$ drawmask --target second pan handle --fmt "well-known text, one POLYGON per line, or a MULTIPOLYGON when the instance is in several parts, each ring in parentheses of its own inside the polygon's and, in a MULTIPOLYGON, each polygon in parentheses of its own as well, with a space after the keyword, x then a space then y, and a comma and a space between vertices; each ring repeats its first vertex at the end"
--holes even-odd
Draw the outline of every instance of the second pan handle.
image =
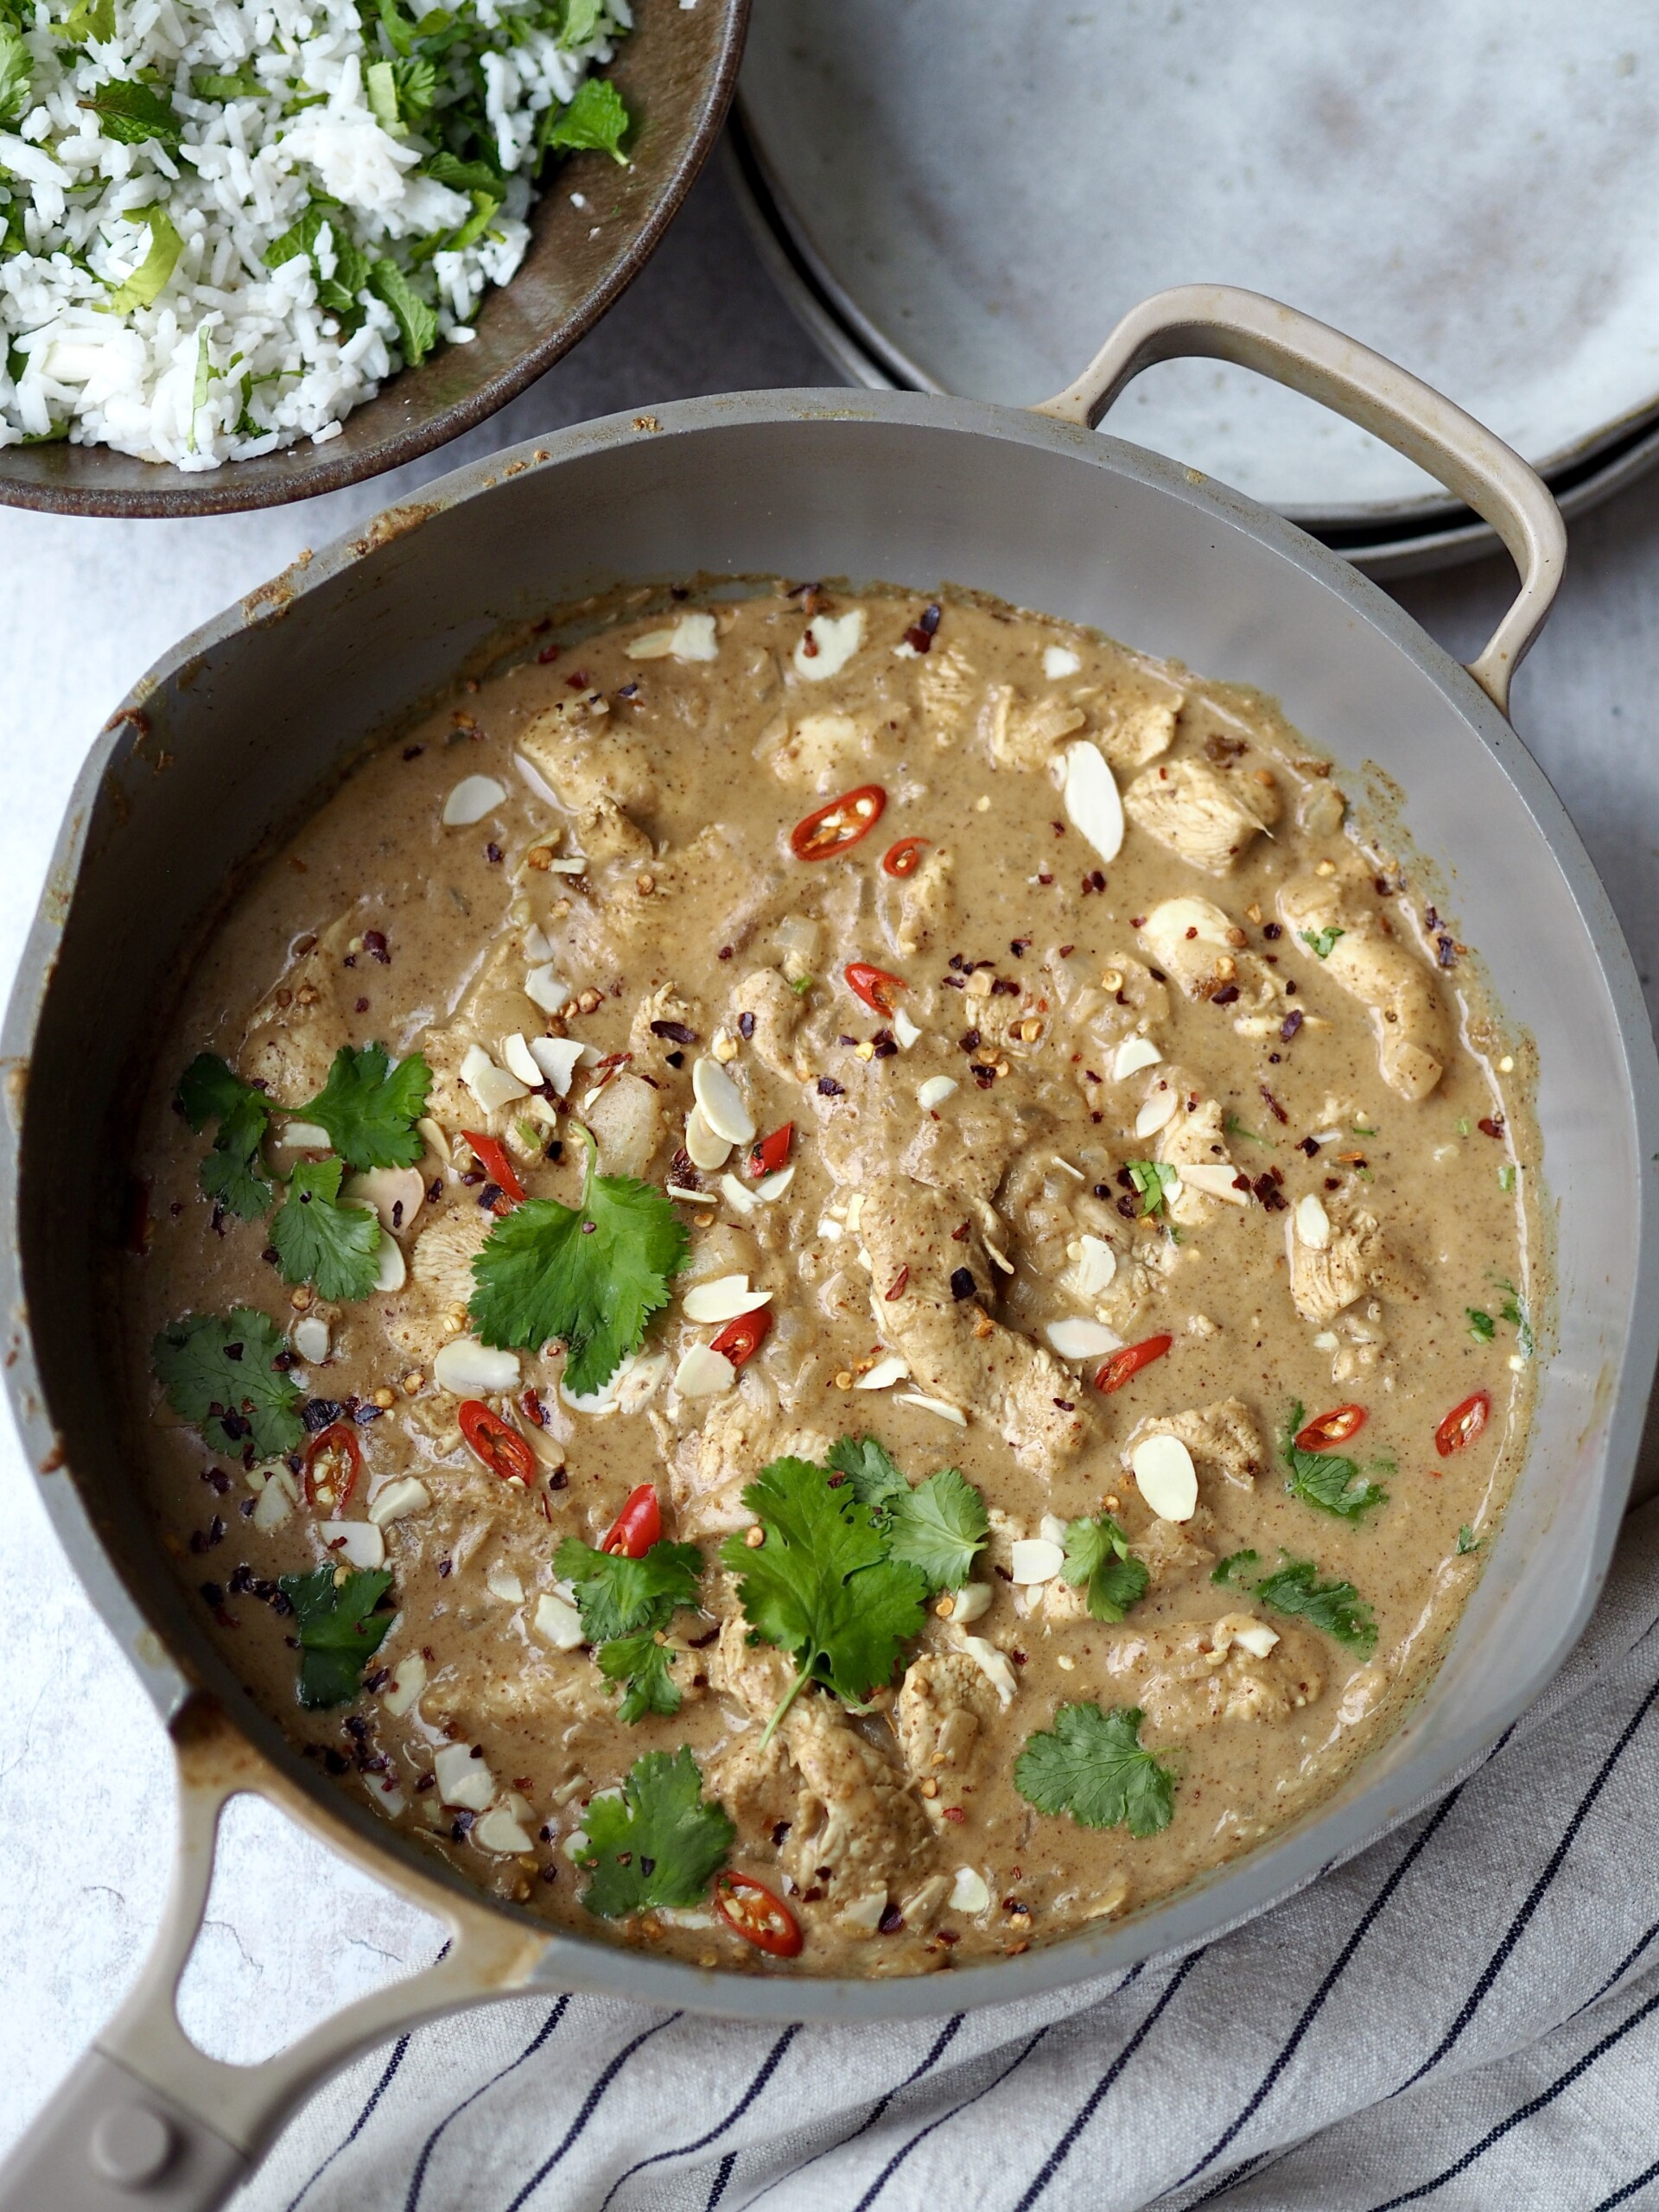
POLYGON ((1565 524, 1548 486, 1514 450, 1465 410, 1386 358, 1311 316, 1257 293, 1224 285, 1192 284, 1155 294, 1128 313, 1074 384, 1032 410, 1095 428, 1128 382, 1156 362, 1188 356, 1215 358, 1245 366, 1330 407, 1423 467, 1494 527, 1512 556, 1522 578, 1519 594, 1468 672, 1507 716, 1510 679, 1543 626, 1560 582, 1566 551, 1565 524))

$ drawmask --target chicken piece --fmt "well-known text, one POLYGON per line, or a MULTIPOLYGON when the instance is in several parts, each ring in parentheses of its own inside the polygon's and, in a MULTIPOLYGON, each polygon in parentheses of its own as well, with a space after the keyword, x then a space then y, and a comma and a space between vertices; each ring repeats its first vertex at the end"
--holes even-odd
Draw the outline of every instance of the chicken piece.
POLYGON ((424 1367, 444 1343, 465 1329, 467 1305, 475 1287, 471 1264, 493 1227, 493 1216, 470 1202, 454 1205, 436 1215, 416 1238, 409 1260, 405 1284, 399 1292, 378 1302, 388 1339, 402 1354, 424 1367))
POLYGON ((779 782, 827 796, 866 780, 865 773, 874 750, 870 728, 846 714, 826 712, 806 715, 792 725, 783 716, 767 727, 755 747, 755 756, 779 782))
POLYGON ((1144 1421, 1135 1431, 1130 1445, 1146 1436, 1163 1433, 1175 1438, 1186 1446, 1201 1474, 1211 1470, 1236 1486, 1250 1491, 1263 1465, 1264 1455, 1254 1414, 1239 1398, 1229 1397, 1207 1406, 1144 1421))
POLYGON ((921 715, 936 745, 942 748, 953 745, 965 730, 970 707, 982 689, 981 677, 963 653, 955 645, 940 650, 937 644, 917 668, 921 715))
POLYGON ((577 849, 595 865, 613 861, 640 861, 652 858, 655 851, 651 838, 625 810, 610 799, 601 799, 575 813, 572 830, 573 841, 577 849))
POLYGON ((499 1135, 522 1106, 518 1097, 488 1113, 461 1078, 461 1067, 473 1047, 481 1048, 501 1067, 505 1039, 516 1032, 527 1037, 542 1035, 548 1027, 544 1012, 526 993, 523 985, 531 966, 519 932, 512 929, 496 939, 460 995, 449 1020, 428 1027, 417 1043, 432 1071, 427 1112, 445 1128, 473 1128, 499 1135))
POLYGON ((901 1768, 852 1726, 832 1698, 808 1692, 791 1709, 781 1728, 802 1781, 795 1816, 783 1853, 785 1868, 803 1891, 823 1885, 834 1909, 856 1913, 855 1932, 871 1934, 880 1916, 874 1902, 929 1873, 934 1840, 931 1824, 901 1768))
POLYGON ((897 912, 889 933, 896 954, 909 958, 920 952, 948 930, 956 915, 953 892, 954 857, 949 850, 935 847, 929 850, 914 874, 892 886, 897 912))
POLYGON ((1452 1050, 1449 1024, 1433 972, 1423 959, 1396 936, 1387 932, 1380 910, 1357 888, 1334 878, 1305 875, 1284 883, 1277 897, 1281 924, 1300 942, 1325 946, 1322 972, 1371 1012, 1381 1075, 1393 1090, 1412 1103, 1427 1097, 1439 1082, 1452 1050))
POLYGON ((1211 1219, 1217 1206, 1248 1207, 1252 1201, 1249 1185, 1238 1189, 1239 1172, 1226 1143, 1222 1109, 1215 1099, 1197 1100, 1178 1071, 1169 1071, 1164 1078, 1177 1084, 1181 1103, 1159 1134, 1157 1159, 1182 1173, 1180 1189, 1165 1195, 1165 1211, 1179 1227, 1198 1226, 1211 1219))
POLYGON ((324 1088, 335 1053, 353 1039, 341 989, 346 972, 341 965, 353 936, 359 933, 362 917, 354 907, 332 923, 306 951, 292 960, 280 980, 253 1010, 236 1062, 243 1080, 262 1086, 275 1100, 296 1107, 324 1088))
POLYGON ((1140 1706, 1146 1717, 1148 1736, 1182 1738, 1211 1726, 1234 1721, 1280 1722, 1319 1698, 1325 1686, 1320 1649, 1315 1638, 1287 1625, 1274 1630, 1276 1640, 1265 1657, 1259 1657, 1237 1640, 1241 1630, 1253 1634, 1264 1624, 1241 1612, 1209 1624, 1196 1622, 1167 1628, 1122 1627, 1102 1634, 1096 1649, 1097 1662, 1113 1682, 1113 1701, 1140 1706))
POLYGON ((1412 1295, 1415 1286, 1385 1242, 1376 1218, 1367 1211, 1326 1207, 1327 1240, 1322 1246, 1306 1241, 1299 1208, 1292 1207, 1286 1215, 1286 1236, 1291 1294, 1302 1319, 1324 1329, 1367 1290, 1394 1296, 1412 1295))
POLYGON ((1226 874, 1255 836, 1278 820, 1281 805, 1273 784, 1246 783, 1199 759, 1185 758, 1147 769, 1124 791, 1123 805, 1129 820, 1189 864, 1214 874, 1226 874))
POLYGON ((1096 739, 1103 752, 1114 771, 1125 775, 1143 768, 1168 751, 1173 741, 1182 701, 1175 700, 1143 700, 1123 704, 1110 724, 1096 739))
POLYGON ((630 1026, 629 1047, 636 1063, 657 1071, 658 1081, 665 1081, 671 1071, 657 1066, 665 1052, 682 1046, 684 1040, 672 1035, 659 1035, 652 1029, 653 1023, 668 1022, 699 1033, 705 1028, 700 1006, 683 1000, 671 985, 664 984, 646 994, 637 1004, 630 1026))
POLYGON ((1283 986, 1274 970, 1247 950, 1248 934, 1213 902, 1204 898, 1185 897, 1160 902, 1143 918, 1139 932, 1154 963, 1191 999, 1210 1000, 1229 984, 1238 990, 1238 1004, 1245 1009, 1273 1005, 1284 996, 1283 986))
POLYGON ((1024 771, 1042 769, 1060 743, 1083 728, 1087 716, 1077 704, 1051 695, 1034 702, 1025 701, 1008 685, 991 686, 980 713, 978 728, 994 765, 1024 771))
POLYGON ((748 1526, 753 1517, 742 1502, 741 1491, 772 1459, 790 1455, 823 1463, 834 1440, 828 1433, 792 1425, 780 1409, 774 1384, 757 1362, 741 1372, 736 1387, 713 1400, 698 1433, 681 1439, 671 1467, 671 1490, 684 1536, 711 1536, 748 1526))
POLYGON ((722 1623, 718 1637, 707 1656, 710 1686, 718 1694, 736 1700, 753 1719, 763 1722, 770 1719, 789 1692, 797 1672, 785 1654, 772 1644, 749 1642, 749 1624, 741 1611, 729 1615, 722 1623))
POLYGON ((782 1734, 777 1735, 761 1750, 759 1744, 760 1727, 749 1729, 704 1767, 704 1787, 710 1798, 721 1804, 747 1834, 761 1835, 794 1821, 801 1782, 782 1734))
MULTIPOLYGON (((1012 1160, 1029 1138, 1029 1128, 1022 1128, 1019 1112, 993 1091, 954 1098, 949 1116, 923 1117, 900 1154, 900 1165, 917 1182, 983 1204, 993 1198, 1012 1160)), ((902 1109, 905 1121, 913 1120, 913 1110, 907 1103, 902 1109)))
POLYGON ((982 1419, 1007 1442, 1023 1467, 1048 1477, 1062 1468, 1094 1437, 1092 1416, 1074 1402, 1075 1377, 1048 1352, 992 1319, 983 1308, 995 1278, 981 1238, 973 1229, 958 1239, 965 1205, 961 1195, 934 1190, 899 1174, 881 1173, 870 1177, 863 1196, 858 1229, 871 1270, 873 1307, 883 1340, 909 1364, 913 1387, 982 1419), (887 1301, 880 1294, 907 1268, 903 1297, 887 1301))
MULTIPOLYGON (((636 736, 616 727, 607 701, 584 697, 556 703, 538 715, 518 738, 518 750, 566 809, 579 816, 604 806, 646 810, 655 804, 658 789, 651 751, 636 736)), ((591 847, 584 843, 581 849, 594 858, 591 847)))
POLYGON ((796 1065, 794 1036, 803 1014, 804 1001, 776 968, 759 968, 744 977, 734 995, 728 1021, 735 1029, 745 1014, 753 1015, 753 1028, 747 1046, 768 1069, 786 1081, 799 1080, 796 1065))
POLYGON ((1134 1538, 1134 1552, 1148 1568, 1154 1587, 1212 1567, 1217 1554, 1207 1539, 1211 1531, 1211 1516, 1202 1503, 1194 1516, 1185 1523, 1174 1523, 1154 1517, 1134 1538))
MULTIPOLYGON (((919 1782, 945 1770, 957 1781, 970 1777, 982 1745, 982 1732, 999 1716, 1001 1707, 996 1691, 971 1657, 959 1652, 925 1653, 912 1662, 905 1675, 895 1707, 893 1726, 902 1756, 912 1778, 919 1782)), ((924 1800, 929 1813, 942 1820, 942 1800, 924 1800)))

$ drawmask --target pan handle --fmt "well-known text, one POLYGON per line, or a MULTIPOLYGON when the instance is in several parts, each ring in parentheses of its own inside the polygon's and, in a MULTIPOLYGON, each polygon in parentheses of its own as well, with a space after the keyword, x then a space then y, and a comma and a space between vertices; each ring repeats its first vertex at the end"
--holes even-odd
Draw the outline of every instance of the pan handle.
POLYGON ((405 1874, 403 1891, 448 1926, 451 1939, 435 1964, 343 2009, 285 2050, 252 2067, 210 2059, 184 2035, 175 1999, 207 1903, 219 1816, 231 1796, 252 1789, 301 1817, 334 1847, 367 1866, 371 1855, 352 1830, 325 1814, 263 1760, 210 1698, 196 1694, 172 1722, 180 1780, 181 1832, 171 1893, 157 1940, 134 1991, 0 2171, 0 2212, 215 2212, 240 2185, 291 2110, 311 2088, 368 2044, 402 2027, 521 1987, 544 1959, 554 1940, 458 1897, 423 1875, 405 1874))
POLYGON ((1492 525, 1521 572, 1521 591, 1468 672, 1507 716, 1510 679, 1546 620, 1561 578, 1566 550, 1565 524, 1550 492, 1529 465, 1491 430, 1409 372, 1322 322, 1265 296, 1225 285, 1192 284, 1157 293, 1128 313, 1076 382, 1032 411, 1094 428, 1132 378, 1156 362, 1186 356, 1212 357, 1243 365, 1306 395, 1363 427, 1426 469, 1492 525))

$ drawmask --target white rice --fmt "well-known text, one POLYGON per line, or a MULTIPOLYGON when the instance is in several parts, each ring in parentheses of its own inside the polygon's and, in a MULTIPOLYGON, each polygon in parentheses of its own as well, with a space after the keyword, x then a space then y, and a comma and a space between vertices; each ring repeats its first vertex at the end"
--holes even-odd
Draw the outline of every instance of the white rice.
MULTIPOLYGON (((437 63, 437 103, 417 130, 377 118, 365 80, 391 54, 372 1, 334 0, 113 0, 114 37, 65 42, 73 0, 36 0, 13 67, 28 87, 0 111, 0 443, 62 435, 196 472, 310 438, 321 443, 404 362, 398 316, 366 283, 343 313, 318 296, 345 251, 395 264, 435 316, 438 341, 467 342, 485 287, 508 282, 525 252, 538 128, 550 110, 562 110, 632 21, 627 0, 579 10, 594 35, 569 48, 559 43, 574 0, 443 0, 463 35, 437 63), (506 187, 481 236, 452 249, 432 249, 474 218, 474 199, 418 171, 461 104, 483 118, 506 187), (123 143, 85 101, 119 81, 153 86, 182 123, 182 144, 123 143), (171 273, 149 302, 111 311, 110 302, 162 240, 164 262, 169 223, 181 245, 171 273), (312 248, 270 267, 266 253, 306 213, 315 194, 331 200, 312 248), (201 78, 243 76, 258 91, 200 97, 201 78)), ((399 21, 433 22, 439 0, 398 0, 399 21)))

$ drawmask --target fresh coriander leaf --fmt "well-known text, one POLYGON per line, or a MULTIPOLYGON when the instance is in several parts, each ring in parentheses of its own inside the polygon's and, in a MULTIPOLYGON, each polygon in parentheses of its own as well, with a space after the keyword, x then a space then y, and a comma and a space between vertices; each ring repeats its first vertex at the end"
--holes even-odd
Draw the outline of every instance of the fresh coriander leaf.
POLYGON ((1530 1359, 1534 1357, 1535 1343, 1526 1302, 1521 1299, 1513 1284, 1506 1280, 1498 1284, 1508 1294, 1500 1312, 1500 1318, 1516 1329, 1519 1350, 1523 1358, 1530 1359))
POLYGON ((192 78, 192 91, 197 99, 226 102, 244 98, 267 96, 268 89, 250 64, 232 73, 203 72, 192 78))
POLYGON ((1304 1451, 1294 1441, 1305 1419, 1305 1408, 1299 1403, 1294 1407, 1281 1440, 1281 1454, 1290 1471, 1287 1489, 1305 1503, 1351 1521, 1357 1521, 1367 1510, 1386 1501, 1389 1492, 1362 1474, 1354 1461, 1338 1454, 1304 1451))
POLYGON ((205 1193, 245 1219, 258 1218, 267 1211, 274 1196, 272 1187, 259 1172, 261 1150, 269 1118, 270 1104, 264 1094, 240 1080, 220 1057, 203 1052, 192 1062, 181 1079, 176 1101, 193 1129, 200 1131, 211 1118, 219 1123, 213 1148, 200 1163, 197 1179, 205 1193))
POLYGON ((816 979, 810 976, 803 976, 791 980, 790 987, 798 997, 804 997, 812 989, 816 979))
POLYGON ((1224 1118, 1224 1129, 1229 1135, 1241 1137, 1259 1146, 1273 1149, 1273 1140, 1262 1136, 1245 1126, 1236 1113, 1229 1112, 1224 1118))
POLYGON ((1306 1619, 1313 1625, 1358 1651, 1368 1653, 1375 1648, 1377 1632, 1370 1606, 1347 1581, 1319 1582, 1314 1563, 1291 1560, 1255 1585, 1255 1598, 1271 1610, 1306 1619))
POLYGON ((487 162, 481 161, 463 161, 450 152, 442 150, 430 156, 423 165, 423 172, 438 182, 461 192, 499 194, 503 180, 487 162))
POLYGON ((482 1342, 503 1348, 531 1348, 557 1338, 568 1347, 563 1384, 577 1395, 601 1389, 623 1359, 639 1349, 650 1316, 667 1303, 669 1281, 685 1262, 690 1239, 672 1203, 654 1188, 629 1178, 595 1176, 590 1153, 587 1187, 578 1210, 551 1200, 528 1200, 499 1220, 474 1262, 474 1289, 468 1310, 482 1342))
POLYGON ((393 1068, 383 1046, 375 1044, 359 1049, 343 1046, 337 1053, 323 1090, 297 1111, 301 1118, 318 1123, 327 1131, 334 1149, 353 1169, 412 1166, 421 1158, 424 1144, 413 1126, 424 1113, 432 1071, 421 1054, 411 1054, 393 1068))
POLYGON ((396 1614, 375 1611, 393 1580, 390 1569, 348 1573, 338 1582, 334 1567, 325 1564, 308 1573, 279 1575, 278 1586, 292 1603, 301 1654, 297 1694, 301 1705, 309 1709, 325 1708, 349 1701, 358 1693, 365 1665, 381 1643, 396 1614))
POLYGON ((1017 1759, 1013 1774, 1017 1790, 1039 1810, 1049 1814, 1068 1813, 1080 1825, 1095 1828, 1125 1823, 1136 1837, 1146 1838, 1166 1827, 1173 1813, 1173 1775, 1138 1744, 1138 1733, 1143 1715, 1137 1707, 1104 1710, 1094 1703, 1065 1703, 1057 1708, 1052 1732, 1033 1733, 1017 1759))
POLYGON ((285 1198, 270 1224, 270 1241, 277 1254, 282 1278, 289 1283, 311 1282, 325 1299, 351 1300, 366 1298, 376 1286, 382 1230, 372 1209, 337 1204, 344 1168, 338 1158, 296 1165, 285 1198))
POLYGON ((1333 925, 1327 925, 1316 931, 1304 930, 1298 933, 1301 940, 1307 944, 1321 961, 1327 960, 1336 942, 1347 933, 1344 929, 1333 925))
POLYGON ((417 129, 431 109, 436 94, 436 74, 433 63, 422 56, 411 56, 391 64, 396 116, 405 124, 417 129))
POLYGON ((119 315, 152 304, 166 286, 182 251, 183 240, 163 208, 155 204, 132 212, 129 219, 144 223, 149 229, 150 243, 143 261, 101 302, 101 311, 119 315))
POLYGON ((604 20, 604 0, 565 0, 556 42, 563 48, 569 50, 592 43, 599 35, 604 20))
POLYGON ((390 308, 397 323, 406 366, 418 367, 432 351, 437 338, 437 317, 396 263, 384 257, 371 263, 367 281, 369 289, 390 308))
POLYGON ((1467 1117, 1459 1117, 1456 1123, 1458 1134, 1461 1136, 1466 1138, 1471 1135, 1471 1125, 1467 1117))
POLYGON ((721 1806, 702 1801, 701 1773, 688 1746, 676 1751, 648 1753, 637 1761, 624 1782, 622 1796, 598 1796, 591 1800, 583 1816, 588 1844, 578 1862, 594 1876, 581 1901, 597 1916, 615 1918, 652 1909, 692 1907, 699 1902, 729 1853, 737 1830, 721 1806))
POLYGON ((64 25, 63 37, 67 43, 78 45, 92 41, 105 42, 113 38, 116 31, 115 0, 75 0, 64 25))
POLYGON ((488 231, 501 204, 499 199, 488 194, 475 192, 470 195, 474 204, 474 213, 448 239, 444 250, 454 251, 473 245, 488 231))
POLYGON ((297 1409, 304 1393, 286 1372, 276 1370, 272 1363, 286 1349, 281 1332, 265 1313, 241 1306, 225 1316, 193 1313, 168 1325, 153 1339, 153 1369, 174 1411, 199 1429, 210 1449, 238 1453, 247 1439, 260 1459, 278 1457, 297 1447, 305 1433, 297 1409))
POLYGON ((20 118, 27 107, 32 83, 33 60, 19 28, 9 22, 0 20, 0 125, 20 118))
POLYGON ((1109 1514, 1073 1521, 1065 1530, 1064 1578, 1074 1586, 1086 1587, 1088 1609, 1091 1617, 1107 1623, 1122 1622, 1128 1611, 1144 1594, 1151 1579, 1145 1563, 1131 1555, 1124 1533, 1109 1514))
POLYGON ((588 1642, 600 1645, 643 1629, 664 1625, 675 1608, 696 1605, 703 1559, 696 1546, 658 1541, 637 1559, 601 1552, 575 1538, 566 1538, 558 1547, 554 1561, 556 1574, 571 1581, 588 1642))
POLYGON ((1465 1315, 1470 1325, 1469 1334, 1478 1342, 1489 1344, 1494 1340, 1496 1325, 1492 1315, 1480 1309, 1465 1309, 1465 1315))
POLYGON ((1459 1527, 1457 1538, 1456 1551, 1459 1555, 1468 1555, 1481 1549, 1482 1540, 1475 1536, 1471 1529, 1466 1523, 1459 1527))
POLYGON ((846 1476, 859 1503, 883 1509, 909 1491, 910 1484, 884 1446, 874 1437, 842 1436, 832 1447, 828 1456, 830 1469, 846 1476))
POLYGON ((860 1502, 849 1485, 832 1490, 826 1469, 797 1458, 773 1461, 741 1495, 763 1529, 763 1542, 755 1549, 737 1532, 725 1539, 721 1560, 741 1580, 738 1597, 755 1637, 791 1652, 800 1662, 800 1673, 768 1726, 768 1736, 808 1680, 818 1679, 848 1703, 859 1704, 891 1679, 904 1643, 921 1631, 929 1584, 921 1569, 890 1558, 887 1535, 879 1510, 860 1502))
POLYGON ((1497 1168, 1497 1179, 1500 1190, 1507 1193, 1512 1193, 1516 1186, 1516 1168, 1513 1163, 1505 1163, 1497 1168))
POLYGON ((657 1630, 645 1630, 605 1643, 596 1655, 597 1664, 605 1678, 624 1685, 624 1694, 616 1710, 620 1722, 631 1726, 650 1712, 670 1717, 679 1709, 683 1696, 671 1670, 676 1653, 657 1641, 657 1630))
POLYGON ((548 149, 596 149, 609 153, 619 163, 626 162, 620 145, 631 120, 620 96, 610 80, 589 77, 582 83, 573 99, 547 129, 542 144, 548 149))
POLYGON ((926 1578, 931 1590, 958 1590, 970 1579, 976 1558, 989 1535, 988 1516, 982 1495, 955 1468, 939 1471, 893 1500, 887 1509, 890 1558, 918 1568, 926 1578))
POLYGON ((183 124, 167 97, 153 86, 138 81, 111 80, 79 101, 79 105, 97 114, 105 136, 124 144, 139 144, 153 140, 173 151, 181 144, 183 124))
POLYGON ((1179 1181, 1179 1171, 1174 1166, 1150 1160, 1132 1160, 1126 1163, 1126 1169, 1136 1191, 1142 1198, 1141 1217, 1154 1216, 1163 1208, 1166 1191, 1179 1181))
POLYGON ((1241 1590, 1249 1588, 1240 1577, 1238 1569, 1258 1563, 1258 1554, 1254 1549, 1245 1548, 1228 1555, 1222 1559, 1212 1571, 1211 1579, 1213 1584, 1241 1590))

